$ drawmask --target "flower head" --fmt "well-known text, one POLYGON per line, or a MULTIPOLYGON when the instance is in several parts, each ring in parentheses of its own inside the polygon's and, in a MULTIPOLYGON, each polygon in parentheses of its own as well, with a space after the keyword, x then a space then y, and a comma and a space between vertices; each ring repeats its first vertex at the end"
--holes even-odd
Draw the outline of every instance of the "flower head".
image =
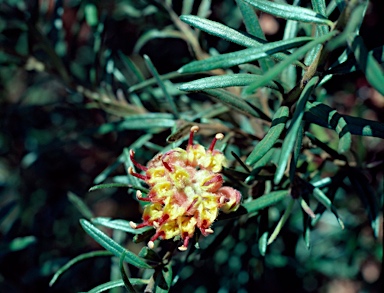
POLYGON ((138 163, 134 158, 134 151, 130 150, 130 157, 135 167, 143 171, 145 175, 137 173, 132 168, 128 169, 130 174, 146 182, 150 191, 145 198, 139 190, 136 195, 139 200, 150 202, 145 206, 142 218, 143 222, 139 224, 131 223, 132 228, 140 228, 146 226, 153 226, 156 232, 147 245, 152 248, 156 239, 171 239, 177 237, 181 239, 183 243, 178 250, 186 250, 190 239, 194 234, 196 226, 205 237, 213 232, 211 226, 217 217, 220 210, 226 213, 236 211, 240 204, 241 196, 240 192, 228 186, 223 186, 224 179, 220 173, 226 162, 225 156, 219 151, 214 149, 216 142, 224 137, 220 132, 216 135, 208 149, 198 144, 193 143, 194 133, 198 131, 198 127, 194 125, 191 129, 187 149, 177 148, 173 149, 163 154, 158 154, 144 166, 138 163))

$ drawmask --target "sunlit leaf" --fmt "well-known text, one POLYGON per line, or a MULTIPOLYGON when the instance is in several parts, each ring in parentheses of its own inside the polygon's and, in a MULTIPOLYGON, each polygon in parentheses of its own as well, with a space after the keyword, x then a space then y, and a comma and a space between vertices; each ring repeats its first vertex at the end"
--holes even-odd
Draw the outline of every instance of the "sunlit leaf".
POLYGON ((322 15, 312 10, 306 8, 280 3, 270 1, 262 0, 242 0, 250 4, 256 8, 264 12, 286 19, 294 20, 304 22, 316 23, 317 24, 332 25, 332 22, 322 15))
MULTIPOLYGON (((80 223, 85 231, 97 242, 106 249, 115 255, 115 256, 120 257, 125 250, 122 246, 109 237, 96 227, 87 220, 81 219, 80 223)), ((152 268, 145 261, 133 253, 127 250, 124 260, 128 263, 139 268, 152 268)))
MULTIPOLYGON (((307 37, 298 37, 293 39, 287 40, 277 41, 272 43, 268 43, 260 47, 250 48, 238 51, 231 53, 223 54, 211 57, 210 58, 198 61, 194 61, 185 65, 178 70, 181 73, 185 73, 202 72, 211 70, 219 68, 226 68, 254 61, 263 58, 270 56, 278 52, 281 52, 293 48, 301 46, 313 40, 313 38, 307 37)), ((300 58, 292 58, 290 54, 283 60, 292 60, 288 62, 289 64, 300 58)), ((273 79, 271 78, 269 81, 273 79)))
POLYGON ((123 231, 128 233, 135 234, 141 234, 146 231, 153 229, 152 227, 146 227, 138 229, 135 229, 131 227, 128 221, 120 219, 113 219, 105 217, 99 217, 95 218, 92 218, 91 220, 93 224, 97 225, 101 225, 109 228, 123 231))

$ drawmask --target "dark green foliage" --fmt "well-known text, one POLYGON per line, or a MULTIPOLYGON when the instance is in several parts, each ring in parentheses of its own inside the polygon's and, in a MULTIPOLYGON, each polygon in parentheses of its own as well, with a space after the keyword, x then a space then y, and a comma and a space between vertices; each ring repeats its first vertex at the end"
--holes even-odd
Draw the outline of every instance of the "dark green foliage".
POLYGON ((382 65, 384 61, 381 12, 384 8, 380 1, 354 0, 271 1, 267 0, 206 1, 125 0, 103 1, 21 1, 5 0, 0 2, 0 197, 0 292, 124 292, 264 292, 331 292, 341 282, 371 292, 379 292, 379 272, 382 259, 384 141, 384 73, 382 65), (158 153, 183 146, 192 125, 200 126, 195 139, 205 146, 216 132, 226 136, 218 145, 230 162, 224 170, 225 184, 242 191, 242 205, 235 213, 220 214, 213 226, 215 233, 207 237, 196 234, 187 252, 178 252, 178 240, 157 241, 154 250, 144 245, 154 233, 154 228, 133 229, 129 221, 140 222, 143 202, 136 201, 135 192, 148 193, 148 186, 126 172, 131 167, 130 150, 135 150, 135 160, 144 165, 158 153), (268 36, 267 25, 272 23, 280 27, 268 36))

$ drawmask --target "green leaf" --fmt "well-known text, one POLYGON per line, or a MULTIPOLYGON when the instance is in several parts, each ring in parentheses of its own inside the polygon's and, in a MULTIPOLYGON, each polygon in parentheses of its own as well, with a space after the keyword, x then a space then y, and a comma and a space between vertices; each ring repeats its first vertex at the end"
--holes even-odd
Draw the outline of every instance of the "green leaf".
POLYGON ((252 94, 256 89, 261 87, 268 83, 280 74, 285 69, 296 60, 302 57, 305 53, 316 45, 321 44, 325 42, 338 33, 332 30, 331 32, 312 41, 304 45, 299 48, 293 53, 276 65, 271 69, 260 79, 256 82, 248 86, 246 90, 246 94, 252 94))
POLYGON ((126 289, 127 289, 128 293, 137 293, 130 281, 125 271, 124 266, 124 259, 128 251, 126 249, 121 255, 119 262, 119 267, 122 278, 123 281, 126 289))
MULTIPOLYGON (((183 91, 197 91, 205 89, 222 88, 236 86, 246 86, 257 80, 257 79, 261 77, 260 75, 248 74, 229 74, 225 75, 213 76, 199 79, 191 82, 185 83, 180 85, 179 89, 183 91)), ((271 82, 265 86, 278 90, 283 91, 282 87, 277 83, 275 82, 271 82)))
POLYGON ((267 249, 268 244, 269 228, 269 208, 266 208, 259 212, 258 233, 259 237, 258 244, 259 251, 261 255, 261 256, 265 256, 267 249))
POLYGON ((165 97, 170 107, 170 109, 173 113, 175 117, 175 118, 179 118, 179 113, 176 106, 175 102, 173 98, 168 92, 162 80, 159 75, 158 71, 157 70, 150 59, 147 55, 144 55, 144 59, 147 66, 150 71, 155 78, 165 97))
POLYGON ((258 243, 259 251, 262 256, 265 256, 268 244, 268 231, 265 231, 260 237, 258 243))
POLYGON ((332 128, 336 131, 339 136, 338 153, 342 154, 346 152, 350 149, 352 141, 350 132, 347 124, 344 118, 335 110, 334 110, 329 113, 328 120, 328 124, 332 126, 332 128))
POLYGON ((284 174, 288 161, 290 155, 292 151, 299 133, 301 122, 304 115, 305 106, 309 97, 317 84, 319 77, 314 77, 307 83, 301 94, 299 99, 290 125, 283 143, 277 169, 275 174, 274 181, 275 184, 279 184, 284 174))
POLYGON ((297 165, 301 152, 302 142, 304 134, 304 124, 302 121, 301 124, 297 133, 298 134, 297 137, 294 148, 293 149, 293 154, 290 162, 289 173, 290 182, 294 182, 294 180, 296 173, 296 169, 297 165))
POLYGON ((332 26, 333 22, 329 20, 324 16, 312 10, 306 8, 280 3, 273 2, 264 0, 242 0, 248 3, 258 9, 264 12, 286 19, 312 23, 321 24, 332 26))
POLYGON ((314 188, 313 190, 313 194, 316 199, 321 203, 330 211, 334 214, 341 228, 344 229, 344 224, 340 217, 339 216, 337 211, 335 207, 330 200, 321 189, 317 188, 314 188))
POLYGON ((110 256, 114 255, 111 252, 107 251, 93 251, 91 252, 85 253, 78 256, 72 259, 59 269, 54 275, 49 283, 49 286, 52 286, 62 274, 75 264, 86 259, 102 256, 110 256))
MULTIPOLYGON (((348 126, 350 133, 355 135, 370 136, 384 138, 384 123, 379 122, 357 117, 354 117, 346 115, 342 115, 346 122, 348 126)), ((327 105, 317 102, 307 102, 307 111, 305 116, 306 122, 314 123, 327 128, 334 128, 328 123, 328 119, 329 113, 334 110, 327 105)))
MULTIPOLYGON (((326 15, 326 5, 324 0, 311 0, 314 12, 324 16, 326 15)), ((329 27, 325 25, 318 25, 317 27, 317 31, 319 36, 323 35, 329 32, 329 27)))
POLYGON ((289 110, 287 106, 281 106, 277 111, 273 117, 272 123, 270 128, 264 138, 259 142, 251 153, 246 160, 246 164, 251 165, 255 164, 259 160, 270 150, 279 138, 281 134, 284 129, 289 116, 289 110))
POLYGON ((89 192, 100 189, 111 188, 131 188, 137 190, 139 190, 145 193, 148 193, 148 189, 142 187, 129 184, 121 183, 104 183, 106 184, 102 184, 96 185, 92 187, 88 190, 89 192))
MULTIPOLYGON (((299 47, 313 40, 313 38, 309 37, 298 37, 293 39, 277 41, 272 43, 269 43, 259 47, 250 48, 230 53, 214 56, 207 59, 202 60, 198 61, 194 61, 183 66, 178 70, 181 73, 192 73, 208 71, 219 68, 226 68, 253 61, 270 56, 278 52, 281 52, 292 48, 299 47)), ((283 60, 291 60, 289 64, 298 59, 300 57, 293 59, 290 57, 293 55, 289 55, 283 60)))
POLYGON ((306 132, 305 135, 310 139, 313 144, 320 148, 324 151, 328 153, 331 157, 335 159, 346 160, 345 156, 343 155, 341 155, 336 151, 325 143, 320 140, 312 134, 310 132, 306 132))
POLYGON ((6 255, 10 252, 14 252, 22 250, 26 248, 30 245, 34 243, 36 243, 36 237, 34 236, 27 236, 23 237, 18 237, 13 239, 9 242, 0 244, 0 256, 6 255))
POLYGON ((272 120, 263 112, 243 99, 227 91, 220 89, 207 89, 202 91, 213 97, 220 102, 242 113, 268 121, 272 120))
MULTIPOLYGON (((107 282, 94 288, 87 292, 90 293, 99 293, 104 292, 111 289, 124 286, 124 282, 121 278, 121 280, 116 280, 107 282)), ((141 279, 130 278, 130 281, 132 285, 144 285, 149 283, 149 280, 141 279)))
POLYGON ((287 208, 286 208, 284 213, 273 232, 269 238, 267 244, 270 245, 277 237, 285 223, 288 219, 292 211, 295 201, 292 197, 290 201, 288 204, 287 208))
MULTIPOLYGON (((311 229, 312 225, 311 224, 311 220, 308 213, 303 206, 303 203, 308 206, 309 210, 310 209, 309 207, 303 199, 301 201, 302 204, 301 204, 303 208, 302 207, 303 223, 303 236, 307 249, 310 249, 311 245, 310 238, 311 229)), ((311 209, 312 213, 314 212, 311 209)))
MULTIPOLYGON (((243 17, 243 21, 247 30, 248 33, 266 42, 266 38, 263 31, 261 27, 256 13, 254 9, 250 5, 246 3, 241 0, 236 0, 236 3, 240 10, 243 17)), ((265 72, 274 65, 274 61, 269 58, 267 58, 259 60, 259 63, 264 72, 265 72)))
POLYGON ((93 213, 90 208, 86 205, 82 199, 73 193, 68 191, 67 196, 69 200, 76 208, 81 214, 83 216, 88 219, 94 218, 93 217, 93 213))
POLYGON ((106 217, 99 217, 91 219, 92 223, 96 225, 100 225, 113 229, 119 230, 133 234, 142 234, 142 233, 147 231, 153 229, 152 227, 146 227, 138 229, 135 229, 131 227, 128 221, 120 219, 116 219, 114 220, 110 218, 106 217))
POLYGON ((196 16, 190 15, 181 15, 180 18, 182 21, 194 27, 213 35, 234 43, 240 45, 247 47, 255 47, 260 46, 264 43, 262 39, 259 41, 248 36, 238 31, 220 23, 210 20, 196 16))
POLYGON ((115 170, 123 163, 124 159, 124 155, 122 153, 116 160, 116 161, 111 164, 107 167, 98 175, 96 177, 93 182, 94 184, 98 184, 102 182, 115 170))
POLYGON ((158 132, 158 128, 170 128, 174 126, 175 122, 172 115, 165 113, 147 113, 149 114, 144 114, 127 116, 124 120, 117 122, 110 123, 106 123, 100 126, 97 130, 97 134, 105 134, 113 131, 134 130, 148 130, 152 132, 158 132))
POLYGON ((169 292, 172 282, 172 277, 173 275, 171 263, 169 263, 169 264, 163 267, 161 271, 158 275, 156 279, 156 293, 164 293, 169 292))
POLYGON ((280 190, 278 191, 274 191, 268 194, 262 196, 256 199, 249 202, 243 204, 243 206, 249 214, 250 213, 255 212, 265 208, 276 204, 286 198, 290 191, 286 190, 280 190))
POLYGON ((362 37, 358 35, 353 38, 350 38, 348 42, 350 48, 353 52, 358 64, 360 68, 364 73, 369 83, 382 95, 384 95, 384 73, 383 69, 372 55, 368 51, 364 44, 362 37))
POLYGON ((170 38, 176 38, 183 39, 183 34, 179 31, 177 31, 173 29, 166 28, 162 30, 159 30, 155 28, 149 30, 144 33, 136 40, 135 45, 133 49, 133 53, 135 54, 139 54, 141 49, 150 41, 155 40, 153 39, 170 38))
POLYGON ((129 72, 132 72, 139 82, 143 82, 145 79, 142 73, 141 72, 132 60, 123 53, 120 51, 118 51, 118 55, 122 62, 122 63, 126 68, 129 72))
MULTIPOLYGON (((122 253, 126 250, 120 245, 101 231, 88 221, 84 219, 80 219, 80 223, 85 231, 97 242, 106 249, 115 255, 115 256, 120 257, 122 253)), ((127 250, 127 256, 123 259, 127 262, 139 268, 152 268, 145 261, 131 252, 127 250)))
POLYGON ((262 157, 253 165, 253 169, 250 174, 246 179, 246 183, 252 182, 253 180, 258 178, 258 176, 257 176, 262 169, 269 163, 271 163, 271 159, 276 153, 279 154, 280 154, 280 149, 274 148, 272 148, 262 157))
POLYGON ((348 176, 357 193, 363 204, 368 214, 372 229, 373 229, 375 237, 379 237, 380 223, 380 207, 376 194, 367 178, 360 170, 356 169, 352 169, 348 176))

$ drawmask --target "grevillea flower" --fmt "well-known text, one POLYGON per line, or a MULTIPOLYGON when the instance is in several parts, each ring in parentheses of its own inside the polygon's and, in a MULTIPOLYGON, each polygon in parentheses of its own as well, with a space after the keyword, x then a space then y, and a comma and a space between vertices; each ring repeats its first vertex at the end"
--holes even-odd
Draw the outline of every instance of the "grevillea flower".
POLYGON ((144 209, 141 224, 130 223, 133 228, 139 228, 152 225, 156 230, 154 236, 149 240, 148 247, 153 248, 155 239, 181 239, 183 243, 179 250, 186 250, 190 239, 194 234, 196 226, 205 237, 213 232, 211 226, 217 217, 220 210, 226 213, 236 211, 240 204, 241 196, 240 192, 231 187, 223 186, 223 178, 220 173, 226 162, 224 155, 219 151, 214 149, 215 143, 225 137, 220 133, 216 134, 208 150, 198 144, 193 144, 194 133, 198 131, 198 127, 194 125, 191 129, 187 149, 175 148, 165 153, 156 155, 146 166, 139 164, 134 158, 134 151, 130 149, 130 158, 135 166, 146 174, 136 173, 132 167, 128 170, 130 174, 146 182, 150 191, 145 198, 139 190, 136 194, 139 200, 149 202, 144 209))

